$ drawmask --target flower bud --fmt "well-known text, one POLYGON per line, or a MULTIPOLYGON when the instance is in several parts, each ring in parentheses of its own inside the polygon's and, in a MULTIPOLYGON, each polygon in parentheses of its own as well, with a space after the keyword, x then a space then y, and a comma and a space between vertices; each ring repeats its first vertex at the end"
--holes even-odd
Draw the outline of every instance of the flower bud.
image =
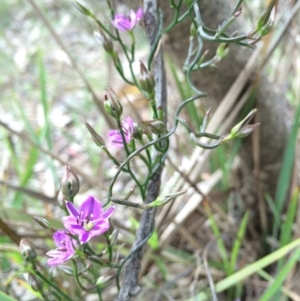
POLYGON ((105 146, 105 143, 102 137, 98 134, 96 132, 87 121, 84 121, 84 123, 91 135, 93 140, 94 141, 96 145, 100 147, 105 146))
POLYGON ((33 219, 34 223, 41 228, 45 230, 51 230, 51 228, 49 226, 49 222, 45 219, 41 217, 37 216, 34 216, 33 219))
POLYGON ((113 274, 108 274, 107 272, 107 275, 104 275, 100 276, 96 282, 96 285, 100 287, 100 288, 104 288, 114 276, 113 274))
POLYGON ((121 114, 122 116, 123 108, 120 102, 119 101, 117 96, 110 86, 108 90, 105 90, 104 99, 104 107, 107 113, 113 117, 117 119, 120 119, 121 114))
POLYGON ((87 16, 91 16, 93 15, 91 11, 84 5, 82 1, 81 1, 76 0, 72 1, 73 5, 83 14, 87 16))
POLYGON ((242 8, 239 8, 234 14, 233 16, 236 18, 241 15, 242 11, 242 8))
POLYGON ((222 138, 222 143, 233 139, 236 138, 240 138, 244 137, 248 135, 256 129, 260 124, 258 123, 250 125, 248 125, 248 124, 254 115, 256 113, 257 109, 253 109, 243 120, 232 128, 230 134, 222 138))
POLYGON ((176 198, 181 195, 185 193, 186 193, 185 189, 184 191, 180 191, 178 192, 165 195, 161 195, 159 196, 152 202, 143 206, 146 209, 154 207, 157 207, 162 206, 168 203, 176 198))
POLYGON ((133 126, 133 138, 139 140, 139 141, 141 140, 144 133, 142 128, 136 123, 134 123, 133 126))
POLYGON ((166 127, 163 121, 157 120, 151 120, 147 121, 143 121, 144 124, 149 127, 152 133, 157 134, 157 135, 162 134, 166 132, 166 127))
POLYGON ((70 167, 66 164, 65 168, 65 172, 61 183, 61 190, 64 198, 68 200, 72 201, 73 199, 77 194, 79 192, 80 186, 79 180, 76 174, 72 171, 70 167))
POLYGON ((95 32, 94 35, 96 39, 103 48, 107 53, 112 54, 113 52, 113 44, 111 40, 111 39, 108 38, 100 28, 99 31, 100 32, 95 32))
POLYGON ((275 9, 273 6, 273 8, 271 11, 267 10, 262 14, 258 21, 257 25, 256 30, 260 36, 263 36, 269 33, 273 27, 275 18, 275 9))
POLYGON ((231 134, 235 136, 241 132, 243 131, 243 130, 248 124, 254 115, 257 111, 257 109, 253 109, 244 119, 231 129, 230 135, 231 134))
POLYGON ((36 252, 26 239, 21 239, 19 247, 20 251, 21 254, 26 262, 33 264, 35 264, 37 256, 36 252))
POLYGON ((140 68, 139 83, 141 88, 146 94, 147 98, 152 99, 154 98, 155 92, 155 80, 153 74, 149 71, 147 69, 143 63, 141 61, 140 64, 140 68))
POLYGON ((229 47, 228 47, 229 45, 225 43, 221 43, 218 47, 216 52, 216 56, 217 62, 218 62, 225 58, 227 55, 229 51, 229 47))

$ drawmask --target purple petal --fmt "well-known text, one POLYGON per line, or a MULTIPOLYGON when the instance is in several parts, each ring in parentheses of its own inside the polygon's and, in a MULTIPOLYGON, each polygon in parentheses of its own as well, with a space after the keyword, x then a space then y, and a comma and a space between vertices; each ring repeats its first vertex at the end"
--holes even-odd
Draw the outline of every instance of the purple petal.
POLYGON ((56 231, 53 235, 53 239, 56 245, 59 246, 62 241, 67 239, 66 236, 67 236, 65 232, 63 230, 60 230, 56 231))
POLYGON ((89 196, 81 205, 80 208, 80 212, 82 212, 82 219, 84 219, 88 217, 91 213, 93 213, 94 208, 95 200, 93 196, 89 196))
MULTIPOLYGON (((67 261, 74 256, 75 252, 74 250, 73 241, 63 230, 59 230, 54 233, 53 238, 58 248, 54 250, 47 252, 47 255, 51 257, 47 262, 49 266, 57 265, 61 264, 67 261)), ((76 244, 75 240, 74 244, 76 244)))
POLYGON ((75 217, 77 217, 79 214, 76 208, 71 202, 67 201, 66 206, 66 207, 70 214, 74 216, 75 217))
POLYGON ((63 263, 61 260, 62 259, 56 258, 55 257, 53 258, 48 259, 47 264, 50 266, 54 266, 59 265, 63 263))
POLYGON ((80 238, 80 240, 81 244, 86 243, 89 241, 92 236, 89 234, 91 234, 90 230, 89 232, 85 232, 80 238))
POLYGON ((113 205, 112 207, 108 208, 109 209, 105 211, 102 216, 104 218, 109 218, 112 214, 114 212, 115 208, 113 205))
POLYGON ((62 255, 62 252, 56 249, 54 250, 49 251, 45 254, 51 257, 62 257, 63 253, 62 255))
POLYGON ((69 231, 69 228, 73 226, 73 225, 77 225, 77 218, 73 216, 66 216, 68 217, 63 217, 63 223, 66 229, 67 228, 69 231))
POLYGON ((110 146, 113 146, 119 148, 123 148, 124 146, 121 134, 119 130, 110 130, 108 134, 108 142, 110 146))
POLYGON ((90 198, 94 199, 93 200, 93 206, 89 208, 90 210, 90 212, 85 215, 86 210, 85 206, 87 206, 86 204, 82 204, 81 207, 81 209, 84 213, 84 219, 92 213, 93 215, 93 219, 98 219, 102 214, 102 203, 97 199, 91 196, 90 198))
POLYGON ((121 15, 122 16, 115 17, 115 19, 111 21, 114 27, 119 30, 123 31, 127 31, 131 29, 131 25, 129 20, 128 22, 128 18, 127 20, 126 17, 121 15))
POLYGON ((140 6, 136 12, 136 17, 137 23, 143 18, 144 14, 143 10, 140 6))
POLYGON ((100 235, 107 231, 109 229, 110 225, 108 221, 109 220, 104 220, 102 221, 97 223, 93 228, 93 229, 90 230, 92 236, 100 235))

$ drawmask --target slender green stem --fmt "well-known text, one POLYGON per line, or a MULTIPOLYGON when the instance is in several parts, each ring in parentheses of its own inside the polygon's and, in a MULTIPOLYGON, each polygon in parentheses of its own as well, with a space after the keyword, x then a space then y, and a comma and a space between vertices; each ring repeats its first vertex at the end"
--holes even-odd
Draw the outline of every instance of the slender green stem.
POLYGON ((95 288, 96 285, 95 284, 89 287, 85 287, 81 282, 79 278, 78 272, 78 268, 75 260, 73 258, 72 261, 74 268, 74 274, 76 283, 81 290, 84 291, 89 291, 94 288, 95 288))
POLYGON ((113 253, 111 242, 108 234, 103 235, 105 236, 107 245, 108 252, 109 258, 109 262, 112 262, 113 253))
POLYGON ((171 130, 171 131, 159 138, 155 140, 151 141, 147 144, 142 146, 142 147, 135 151, 130 154, 119 167, 114 177, 113 178, 109 187, 107 201, 104 205, 104 207, 109 203, 112 196, 112 190, 115 183, 118 177, 121 172, 123 167, 127 165, 132 158, 144 150, 157 143, 161 141, 163 141, 170 137, 175 131, 176 130, 178 125, 178 121, 177 118, 181 111, 188 103, 197 99, 201 97, 205 97, 206 95, 205 93, 201 92, 201 93, 186 100, 182 103, 180 105, 177 109, 175 113, 175 124, 171 130))
POLYGON ((55 291, 63 297, 65 298, 65 300, 71 301, 75 301, 73 300, 66 294, 62 291, 61 291, 59 287, 55 285, 53 281, 48 280, 36 267, 34 270, 34 272, 37 276, 43 280, 43 282, 47 283, 47 285, 48 285, 54 289, 55 289, 55 291))
MULTIPOLYGON (((121 134, 122 138, 122 140, 126 154, 127 157, 130 156, 130 152, 128 148, 128 146, 126 142, 125 136, 122 125, 120 119, 117 119, 117 122, 118 128, 121 134)), ((128 172, 139 188, 141 194, 143 197, 145 192, 144 190, 138 179, 136 177, 132 171, 130 166, 130 162, 128 160, 127 168, 128 172)))
POLYGON ((97 293, 99 297, 99 301, 103 301, 102 294, 101 295, 101 290, 97 285, 96 287, 97 293))

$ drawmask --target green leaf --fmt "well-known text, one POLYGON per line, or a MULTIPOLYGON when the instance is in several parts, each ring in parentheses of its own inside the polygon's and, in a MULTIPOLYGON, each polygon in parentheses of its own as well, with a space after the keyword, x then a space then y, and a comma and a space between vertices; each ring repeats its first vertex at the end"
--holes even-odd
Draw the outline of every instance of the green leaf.
POLYGON ((0 292, 0 300, 3 301, 17 301, 17 300, 7 295, 1 291, 0 292))

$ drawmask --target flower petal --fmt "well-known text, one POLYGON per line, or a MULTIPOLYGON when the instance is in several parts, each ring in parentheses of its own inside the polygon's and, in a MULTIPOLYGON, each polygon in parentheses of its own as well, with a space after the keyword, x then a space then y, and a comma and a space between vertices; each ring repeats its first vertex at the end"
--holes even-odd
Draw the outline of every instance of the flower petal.
POLYGON ((70 214, 74 216, 75 217, 77 217, 79 214, 75 206, 71 202, 67 201, 66 203, 66 207, 70 214))
POLYGON ((101 217, 102 215, 102 204, 99 200, 94 197, 90 197, 93 199, 93 206, 89 208, 90 211, 88 212, 87 208, 88 204, 83 204, 81 205, 81 209, 84 213, 83 219, 89 216, 91 214, 93 214, 93 219, 97 219, 101 217), (84 214, 88 213, 87 214, 87 215, 84 214))
POLYGON ((93 196, 90 196, 81 204, 80 209, 80 214, 82 211, 82 215, 81 218, 84 219, 91 215, 91 213, 93 213, 95 202, 95 200, 93 196))
POLYGON ((135 14, 136 16, 137 23, 142 19, 144 15, 143 8, 140 7, 140 9, 139 7, 135 14))
POLYGON ((114 212, 115 208, 114 206, 113 206, 109 208, 103 213, 102 217, 105 218, 109 218, 112 214, 114 212))
POLYGON ((80 238, 80 240, 81 244, 86 243, 89 241, 92 236, 89 234, 91 234, 90 230, 89 232, 85 232, 80 238))

